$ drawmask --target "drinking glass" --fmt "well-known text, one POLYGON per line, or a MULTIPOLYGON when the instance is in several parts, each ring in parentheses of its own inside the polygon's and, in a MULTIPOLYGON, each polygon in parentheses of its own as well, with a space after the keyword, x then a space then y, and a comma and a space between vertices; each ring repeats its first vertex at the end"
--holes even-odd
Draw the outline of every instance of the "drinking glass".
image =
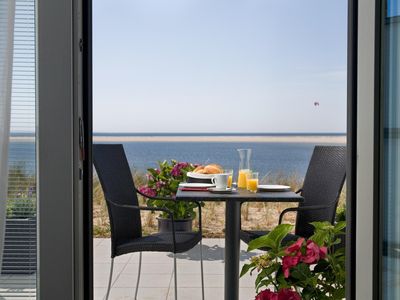
POLYGON ((249 172, 247 175, 246 181, 247 185, 247 190, 253 193, 256 193, 258 188, 258 181, 259 173, 257 172, 249 172))
POLYGON ((231 188, 232 187, 233 175, 233 169, 226 169, 225 168, 224 173, 229 175, 228 180, 228 188, 231 188))

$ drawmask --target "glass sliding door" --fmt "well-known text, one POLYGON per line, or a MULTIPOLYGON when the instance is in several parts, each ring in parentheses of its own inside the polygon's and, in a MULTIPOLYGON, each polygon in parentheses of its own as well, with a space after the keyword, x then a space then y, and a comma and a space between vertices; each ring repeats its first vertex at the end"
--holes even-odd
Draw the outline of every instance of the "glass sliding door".
POLYGON ((381 155, 383 164, 382 173, 382 194, 383 198, 381 220, 382 244, 382 280, 381 293, 383 299, 400 299, 400 0, 384 0, 383 6, 382 33, 382 80, 381 84, 383 108, 383 139, 381 155))
POLYGON ((35 0, 0 0, 0 50, 1 54, 0 69, 0 91, 1 100, 0 116, 1 122, 0 126, 1 132, 0 141, 1 147, 0 158, 5 166, 0 178, 1 183, 0 200, 0 299, 16 298, 21 299, 36 299, 37 255, 36 162, 36 57, 35 0), (7 57, 2 55, 9 52, 7 57), (9 89, 9 93, 4 92, 9 89))

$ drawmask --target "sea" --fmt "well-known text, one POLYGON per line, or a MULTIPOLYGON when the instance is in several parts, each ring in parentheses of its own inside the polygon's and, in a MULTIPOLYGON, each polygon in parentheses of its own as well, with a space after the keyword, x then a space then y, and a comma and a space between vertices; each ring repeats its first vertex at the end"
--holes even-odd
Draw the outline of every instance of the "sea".
MULTIPOLYGON (((172 160, 202 164, 217 163, 224 167, 223 168, 237 170, 239 166, 239 156, 237 150, 247 148, 252 149, 252 153, 250 163, 250 168, 254 171, 259 172, 261 177, 268 175, 297 175, 302 177, 305 175, 315 144, 307 142, 276 142, 271 142, 122 142, 130 166, 137 171, 144 172, 149 168, 156 168, 159 161, 172 160)), ((249 133, 243 134, 235 133, 231 134, 221 133, 206 134, 207 136, 264 136, 300 136, 297 134, 262 134, 258 133, 250 134, 249 133)), ((344 134, 322 134, 308 133, 299 135, 302 136, 344 136, 344 134)), ((175 136, 196 136, 203 137, 205 134, 197 133, 186 133, 184 134, 172 134, 175 136)), ((117 134, 106 134, 98 133, 99 136, 117 136, 117 134)), ((150 136, 168 136, 168 134, 163 134, 157 133, 150 136)), ((139 134, 136 136, 146 136, 146 134, 139 134)), ((126 134, 126 136, 132 136, 132 134, 126 134)))
MULTIPOLYGON (((195 142, 142 142, 127 142, 121 141, 124 147, 130 167, 138 172, 144 173, 149 168, 156 168, 159 161, 170 160, 203 164, 217 163, 227 169, 237 170, 239 165, 239 158, 237 149, 249 148, 253 150, 250 162, 250 166, 252 170, 259 172, 261 177, 268 174, 291 175, 304 176, 315 145, 309 142, 195 142)), ((10 161, 18 165, 24 166, 27 172, 30 173, 34 170, 35 160, 35 144, 32 142, 15 141, 10 143, 10 161)), ((196 136, 200 137, 207 136, 218 136, 222 135, 227 136, 290 136, 344 136, 344 134, 320 134, 316 133, 296 134, 271 134, 249 133, 243 134, 235 133, 231 134, 221 133, 204 134, 200 133, 188 133, 178 134, 174 133, 173 136, 196 136)), ((171 134, 161 133, 154 133, 148 134, 138 133, 95 133, 93 137, 100 136, 120 137, 133 136, 138 136, 142 137, 151 136, 171 136, 171 134)))

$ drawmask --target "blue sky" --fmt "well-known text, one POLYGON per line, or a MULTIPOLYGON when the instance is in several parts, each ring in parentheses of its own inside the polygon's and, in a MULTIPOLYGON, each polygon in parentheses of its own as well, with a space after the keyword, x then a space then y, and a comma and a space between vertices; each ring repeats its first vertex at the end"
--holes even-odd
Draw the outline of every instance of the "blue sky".
POLYGON ((346 62, 347 40, 347 0, 118 0, 114 1, 98 0, 94 2, 94 131, 99 132, 346 132, 346 62), (314 107, 316 101, 321 104, 314 107))

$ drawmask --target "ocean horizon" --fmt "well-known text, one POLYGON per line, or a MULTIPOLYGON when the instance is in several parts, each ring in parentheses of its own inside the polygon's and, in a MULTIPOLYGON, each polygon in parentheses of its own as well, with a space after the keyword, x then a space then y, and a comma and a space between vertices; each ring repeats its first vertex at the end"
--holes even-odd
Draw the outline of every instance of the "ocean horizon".
MULTIPOLYGON (((253 152, 251 162, 251 169, 260 172, 260 177, 269 174, 281 174, 285 175, 294 174, 304 177, 314 147, 319 144, 328 145, 344 145, 346 133, 116 133, 105 133, 95 132, 94 137, 94 143, 118 143, 123 145, 131 168, 142 173, 149 168, 156 168, 158 161, 169 160, 175 160, 201 164, 217 163, 228 169, 237 169, 239 162, 239 158, 236 150, 242 148, 251 148, 253 152), (225 140, 219 137, 226 137, 225 140)), ((16 164, 20 161, 34 161, 35 149, 32 136, 20 133, 11 139, 10 147, 12 155, 9 159, 16 164)), ((34 166, 25 165, 26 172, 30 173, 34 166)))
POLYGON ((289 136, 287 137, 294 136, 346 136, 346 132, 289 132, 285 133, 267 132, 204 132, 150 132, 94 132, 92 136, 137 136, 141 137, 146 136, 199 136, 275 136, 289 136))
POLYGON ((202 164, 216 163, 227 169, 232 169, 237 171, 239 160, 237 149, 248 148, 252 149, 251 169, 259 172, 261 178, 267 175, 296 175, 300 177, 304 177, 315 145, 344 145, 346 133, 95 133, 94 138, 94 143, 119 143, 123 145, 131 168, 140 172, 145 172, 149 168, 157 168, 157 161, 172 160, 202 164))

